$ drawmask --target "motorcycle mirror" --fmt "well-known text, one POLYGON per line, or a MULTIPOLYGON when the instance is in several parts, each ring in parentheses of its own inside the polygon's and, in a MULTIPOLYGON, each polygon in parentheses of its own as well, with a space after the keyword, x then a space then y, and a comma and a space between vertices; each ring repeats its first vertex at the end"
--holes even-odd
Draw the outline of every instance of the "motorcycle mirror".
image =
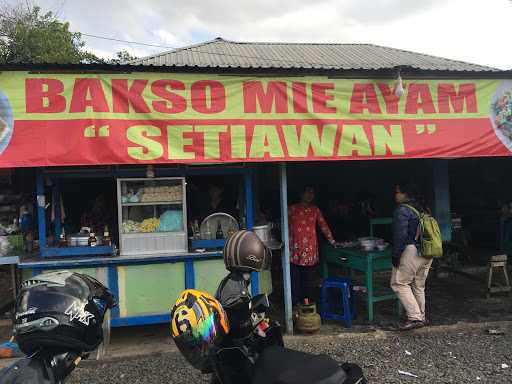
POLYGON ((80 362, 82 358, 79 354, 72 352, 68 352, 63 354, 54 356, 50 363, 56 379, 63 380, 70 375, 73 370, 77 367, 80 362))

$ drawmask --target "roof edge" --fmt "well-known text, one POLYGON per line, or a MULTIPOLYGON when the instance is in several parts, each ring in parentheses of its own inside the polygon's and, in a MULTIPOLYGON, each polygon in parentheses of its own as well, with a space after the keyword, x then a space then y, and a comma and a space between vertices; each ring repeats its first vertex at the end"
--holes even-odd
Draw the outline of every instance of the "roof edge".
POLYGON ((274 68, 270 67, 264 68, 220 67, 175 66, 137 65, 123 64, 0 64, 0 71, 24 71, 38 73, 116 73, 128 72, 178 73, 202 73, 236 75, 251 74, 260 74, 282 76, 298 76, 321 75, 340 78, 362 78, 366 77, 377 78, 391 78, 396 77, 397 70, 400 69, 403 77, 434 78, 438 77, 447 78, 470 78, 477 79, 481 78, 506 79, 512 79, 512 70, 482 71, 463 71, 431 70, 416 68, 408 66, 399 66, 392 68, 370 69, 346 69, 304 68, 274 68))
POLYGON ((430 57, 434 58, 462 64, 487 68, 491 71, 503 71, 500 69, 495 67, 491 67, 486 65, 463 61, 444 57, 420 52, 412 51, 404 49, 387 46, 384 46, 376 44, 364 44, 384 49, 391 49, 397 51, 418 55, 426 57, 430 57))

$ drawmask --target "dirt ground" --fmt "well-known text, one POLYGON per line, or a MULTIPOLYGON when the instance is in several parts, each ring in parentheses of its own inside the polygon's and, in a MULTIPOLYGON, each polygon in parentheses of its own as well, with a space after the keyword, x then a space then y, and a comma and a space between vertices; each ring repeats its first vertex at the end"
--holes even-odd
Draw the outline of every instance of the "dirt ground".
MULTIPOLYGON (((509 348, 512 338, 510 324, 486 324, 429 327, 407 333, 377 331, 370 333, 297 336, 285 338, 285 345, 290 348, 316 354, 325 353, 340 362, 349 361, 360 365, 370 383, 389 384, 426 383, 510 383, 512 379, 512 355, 509 348), (505 334, 498 336, 489 335, 485 330, 490 326, 500 328, 505 334)), ((108 356, 104 361, 84 361, 70 378, 70 383, 92 384, 99 383, 117 384, 138 383, 144 384, 161 383, 209 383, 209 377, 192 368, 183 358, 180 353, 170 347, 172 343, 167 337, 157 340, 156 333, 152 337, 153 353, 118 357, 108 356), (168 345, 170 349, 162 350, 161 345, 168 345)), ((139 336, 142 330, 138 327, 134 332, 139 336)))
MULTIPOLYGON (((512 294, 494 294, 487 300, 487 267, 481 266, 476 267, 466 268, 460 273, 449 272, 444 269, 432 270, 427 281, 426 293, 427 317, 431 325, 444 325, 455 324, 459 322, 487 322, 512 320, 512 294)), ((358 316, 354 322, 354 328, 386 328, 394 326, 399 320, 394 300, 377 303, 374 308, 374 320, 371 324, 367 320, 367 311, 365 298, 363 293, 356 293, 358 316)), ((274 315, 279 319, 284 320, 282 284, 274 283, 274 291, 271 297, 274 308, 274 315)), ((390 272, 375 274, 374 285, 385 288, 389 288, 390 272)), ((356 277, 355 285, 363 285, 364 275, 356 277)), ((328 321, 325 326, 342 328, 343 325, 328 321)), ((330 270, 331 274, 347 275, 345 271, 336 270, 330 270)), ((502 281, 502 274, 497 273, 495 283, 502 281)), ((332 301, 341 303, 341 297, 331 297, 332 301)), ((319 302, 319 289, 313 301, 319 302)), ((508 276, 512 276, 510 269, 508 276)))

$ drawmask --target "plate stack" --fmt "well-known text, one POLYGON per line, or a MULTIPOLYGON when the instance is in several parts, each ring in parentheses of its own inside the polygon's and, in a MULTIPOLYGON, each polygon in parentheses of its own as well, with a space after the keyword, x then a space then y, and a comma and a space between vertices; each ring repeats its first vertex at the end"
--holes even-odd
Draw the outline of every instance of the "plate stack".
POLYGON ((360 244, 363 251, 371 251, 377 248, 380 252, 381 251, 385 250, 389 245, 384 239, 369 237, 363 237, 365 238, 360 238, 358 239, 360 244))

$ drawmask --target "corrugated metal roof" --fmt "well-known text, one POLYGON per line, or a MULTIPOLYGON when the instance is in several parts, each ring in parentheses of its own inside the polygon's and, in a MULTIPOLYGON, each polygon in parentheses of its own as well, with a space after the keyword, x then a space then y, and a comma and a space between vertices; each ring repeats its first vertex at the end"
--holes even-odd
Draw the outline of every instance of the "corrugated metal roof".
POLYGON ((254 69, 259 68, 353 70, 378 70, 405 67, 428 71, 497 72, 499 69, 409 51, 370 44, 336 44, 302 43, 244 42, 230 41, 218 38, 214 40, 181 48, 136 60, 130 63, 131 65, 155 66, 215 68, 241 68, 254 69))

